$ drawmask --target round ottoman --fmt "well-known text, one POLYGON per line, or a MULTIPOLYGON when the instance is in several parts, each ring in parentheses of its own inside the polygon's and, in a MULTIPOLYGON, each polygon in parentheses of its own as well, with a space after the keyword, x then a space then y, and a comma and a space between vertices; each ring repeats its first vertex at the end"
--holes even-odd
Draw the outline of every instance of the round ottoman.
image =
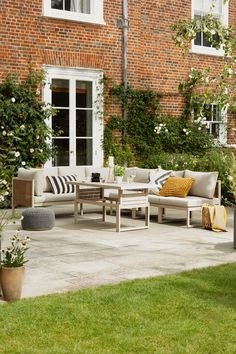
POLYGON ((21 221, 22 229, 27 230, 39 230, 37 231, 44 230, 49 230, 53 228, 55 223, 55 216, 54 211, 48 208, 28 208, 22 212, 23 219, 21 221))

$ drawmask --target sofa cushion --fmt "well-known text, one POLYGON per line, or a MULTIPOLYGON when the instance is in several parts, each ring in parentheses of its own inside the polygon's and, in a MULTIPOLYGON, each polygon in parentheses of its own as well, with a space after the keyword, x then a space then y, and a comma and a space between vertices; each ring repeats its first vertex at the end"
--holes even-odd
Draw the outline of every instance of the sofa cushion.
POLYGON ((149 185, 150 183, 149 192, 151 194, 155 194, 159 193, 160 190, 169 177, 171 175, 172 171, 160 170, 156 170, 154 171, 150 171, 149 176, 149 185))
POLYGON ((214 196, 215 189, 218 176, 218 172, 199 172, 187 170, 185 170, 184 178, 185 177, 190 178, 194 178, 194 182, 189 192, 189 195, 198 196, 206 198, 213 198, 214 196))
POLYGON ((27 169, 23 168, 19 168, 18 171, 18 177, 23 179, 30 180, 34 180, 34 195, 39 196, 43 194, 45 182, 44 170, 42 169, 33 168, 27 169))
POLYGON ((149 176, 152 171, 153 173, 159 171, 156 169, 149 169, 141 168, 137 168, 136 167, 135 172, 134 182, 141 183, 149 183, 149 176))
POLYGON ((48 176, 57 176, 58 174, 58 167, 47 167, 43 169, 44 173, 44 190, 42 191, 47 192, 51 192, 51 186, 47 177, 48 176))
POLYGON ((205 203, 214 204, 214 199, 203 198, 199 197, 192 196, 188 196, 184 198, 176 197, 170 196, 172 197, 166 197, 154 195, 149 195, 148 197, 148 201, 152 204, 156 204, 156 206, 161 205, 165 206, 166 204, 166 208, 170 207, 185 207, 183 208, 191 207, 200 207, 205 203))
POLYGON ((184 177, 184 172, 186 171, 182 170, 177 170, 179 171, 172 171, 171 176, 178 177, 184 177))
POLYGON ((51 192, 46 192, 41 196, 35 196, 34 198, 34 202, 37 203, 46 203, 63 202, 73 202, 75 198, 75 193, 59 194, 54 194, 51 192))
POLYGON ((177 177, 170 176, 166 181, 163 186, 160 190, 159 193, 160 196, 164 196, 166 197, 171 196, 182 197, 186 197, 195 179, 191 178, 187 178, 177 177))
POLYGON ((76 174, 79 181, 80 180, 84 180, 85 178, 85 167, 83 166, 64 166, 62 167, 58 167, 58 176, 62 176, 76 174))
POLYGON ((75 175, 57 176, 49 176, 47 177, 51 186, 53 194, 60 194, 73 193, 75 190, 75 186, 71 184, 66 184, 66 182, 71 181, 76 181, 77 179, 77 175, 73 174, 75 175))

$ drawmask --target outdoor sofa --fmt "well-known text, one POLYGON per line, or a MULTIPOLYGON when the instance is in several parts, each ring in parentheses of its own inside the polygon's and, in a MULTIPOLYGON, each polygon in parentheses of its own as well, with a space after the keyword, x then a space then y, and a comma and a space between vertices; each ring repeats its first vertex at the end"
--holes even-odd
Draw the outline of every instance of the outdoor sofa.
MULTIPOLYGON (((176 209, 185 211, 187 228, 191 226, 191 215, 193 211, 201 210, 202 205, 206 203, 214 205, 220 205, 221 201, 221 182, 217 180, 218 172, 197 172, 188 170, 180 171, 167 171, 160 169, 145 169, 133 167, 131 168, 126 168, 126 173, 123 180, 126 181, 128 176, 135 175, 134 182, 140 182, 149 183, 150 189, 148 198, 151 206, 158 209, 157 218, 159 223, 163 222, 163 217, 165 214, 165 209, 176 209), (186 197, 168 196, 161 196, 156 194, 156 190, 162 186, 157 184, 162 184, 164 180, 163 175, 166 179, 169 176, 193 178, 194 182, 187 196, 186 197)), ((100 168, 94 167, 56 167, 37 169, 28 169, 20 168, 18 171, 18 176, 13 178, 12 184, 13 188, 12 193, 12 206, 13 210, 16 206, 30 207, 49 206, 74 203, 75 194, 69 190, 63 193, 56 193, 52 191, 52 187, 48 180, 54 178, 57 176, 74 176, 73 179, 84 180, 93 173, 99 173, 101 178, 107 179, 109 172, 109 167, 104 167, 100 168)), ((106 190, 108 198, 112 196, 111 200, 115 201, 114 190, 106 190)))

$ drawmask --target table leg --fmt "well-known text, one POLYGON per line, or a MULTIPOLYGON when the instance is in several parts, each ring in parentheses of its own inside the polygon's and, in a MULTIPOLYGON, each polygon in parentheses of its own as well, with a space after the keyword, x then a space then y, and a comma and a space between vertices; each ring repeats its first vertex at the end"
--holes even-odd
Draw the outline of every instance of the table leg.
POLYGON ((105 204, 102 208, 103 212, 103 216, 102 219, 105 223, 106 219, 106 208, 105 204))
POLYGON ((74 223, 77 223, 78 213, 78 204, 77 200, 75 200, 74 205, 74 223))
POLYGON ((120 232, 120 212, 121 214, 120 204, 117 203, 116 206, 116 232, 120 232))
POLYGON ((150 218, 149 211, 149 206, 145 207, 145 226, 149 227, 149 222, 150 218))

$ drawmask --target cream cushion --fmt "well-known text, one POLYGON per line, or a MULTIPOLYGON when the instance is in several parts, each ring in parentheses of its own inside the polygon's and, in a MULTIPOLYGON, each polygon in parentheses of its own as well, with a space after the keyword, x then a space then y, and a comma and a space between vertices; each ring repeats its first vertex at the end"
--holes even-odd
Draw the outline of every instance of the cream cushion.
POLYGON ((40 196, 43 194, 45 181, 44 173, 44 169, 40 169, 34 168, 27 169, 23 168, 19 168, 18 171, 18 177, 27 180, 34 180, 34 195, 39 196, 40 196))
POLYGON ((85 167, 83 166, 64 166, 62 167, 58 167, 58 176, 62 176, 76 174, 78 176, 78 180, 84 180, 85 178, 85 167))
POLYGON ((185 207, 183 208, 189 207, 187 208, 194 207, 200 207, 205 203, 212 204, 216 204, 218 200, 212 199, 204 198, 192 196, 188 196, 184 198, 170 196, 172 197, 166 197, 151 195, 148 196, 148 201, 152 204, 162 205, 168 207, 168 208, 175 207, 185 207))
POLYGON ((189 178, 194 178, 194 182, 189 192, 189 195, 202 197, 205 198, 213 198, 217 181, 218 176, 218 172, 198 172, 189 170, 185 170, 184 177, 189 178))

